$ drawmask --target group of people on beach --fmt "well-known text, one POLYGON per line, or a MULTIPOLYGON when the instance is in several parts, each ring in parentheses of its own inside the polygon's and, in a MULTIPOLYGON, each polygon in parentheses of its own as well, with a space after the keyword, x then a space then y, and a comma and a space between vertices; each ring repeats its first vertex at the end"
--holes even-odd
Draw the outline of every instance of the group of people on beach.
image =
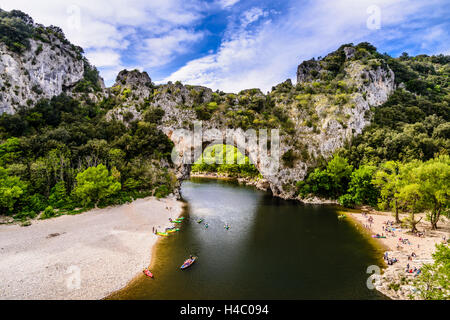
POLYGON ((386 262, 387 260, 387 264, 391 266, 392 265, 393 265, 398 262, 398 259, 394 257, 395 258, 390 258, 388 252, 385 252, 384 257, 383 257, 386 262))
POLYGON ((419 275, 421 273, 421 269, 419 268, 413 267, 415 268, 410 267, 410 266, 409 262, 406 267, 406 268, 405 272, 411 274, 415 274, 415 276, 419 275))
POLYGON ((367 220, 367 224, 364 224, 364 227, 367 229, 371 229, 372 227, 373 222, 374 224, 374 220, 372 216, 368 217, 366 213, 363 213, 363 218, 364 216, 367 220))
POLYGON ((395 226, 395 221, 386 221, 384 222, 383 223, 382 229, 385 233, 386 231, 387 236, 395 237, 395 231, 401 230, 393 227, 395 226))
POLYGON ((410 241, 408 239, 400 238, 399 237, 399 242, 400 242, 405 245, 411 245, 410 241))

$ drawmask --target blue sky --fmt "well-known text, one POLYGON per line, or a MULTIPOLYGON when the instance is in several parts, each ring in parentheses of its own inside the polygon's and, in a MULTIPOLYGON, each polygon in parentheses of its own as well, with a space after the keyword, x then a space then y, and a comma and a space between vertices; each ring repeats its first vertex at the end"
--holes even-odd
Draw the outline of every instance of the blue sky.
POLYGON ((289 78, 295 80, 296 66, 304 60, 325 55, 345 43, 368 41, 374 44, 380 51, 396 56, 405 51, 411 54, 450 54, 450 11, 448 1, 440 0, 358 0, 287 0, 283 1, 229 0, 127 0, 73 0, 69 2, 58 0, 0 0, 0 8, 7 10, 19 9, 29 14, 39 23, 61 26, 70 41, 83 47, 89 60, 98 67, 108 86, 112 85, 119 70, 137 68, 148 72, 154 82, 159 83, 178 80, 188 84, 203 85, 228 92, 235 92, 248 88, 260 88, 264 91, 289 78))

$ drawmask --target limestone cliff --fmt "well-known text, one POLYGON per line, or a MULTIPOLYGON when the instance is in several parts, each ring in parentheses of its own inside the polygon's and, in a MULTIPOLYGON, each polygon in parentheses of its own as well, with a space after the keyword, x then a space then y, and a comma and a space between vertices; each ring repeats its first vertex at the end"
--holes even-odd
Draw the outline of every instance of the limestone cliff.
MULTIPOLYGON (((346 45, 323 59, 304 62, 298 67, 298 83, 295 87, 290 80, 273 88, 272 92, 265 96, 259 89, 244 90, 238 94, 216 92, 204 87, 183 85, 179 82, 156 86, 150 85, 151 81, 147 74, 136 71, 120 73, 112 94, 118 99, 120 106, 108 114, 122 120, 131 121, 142 119, 149 110, 162 110, 164 115, 158 127, 172 139, 180 154, 188 154, 192 148, 192 131, 195 121, 203 121, 203 144, 212 143, 217 140, 224 140, 228 129, 235 137, 234 143, 247 154, 270 184, 274 195, 291 199, 295 194, 294 184, 298 181, 304 179, 309 169, 317 165, 319 160, 328 158, 354 136, 359 134, 370 122, 370 109, 384 103, 395 89, 395 75, 381 57, 366 44, 356 46, 346 45), (281 128, 281 146, 280 155, 282 159, 280 168, 275 174, 267 175, 269 164, 258 161, 258 150, 245 145, 245 130, 250 129, 265 129, 281 128), (187 130, 180 134, 177 129, 187 130), (133 79, 131 85, 126 77, 133 79)), ((191 166, 179 163, 179 179, 188 178, 191 166)))
MULTIPOLYGON (((0 113, 15 113, 21 107, 33 107, 37 101, 64 93, 82 101, 99 102, 108 109, 107 119, 123 121, 127 126, 142 119, 150 119, 174 142, 179 154, 187 154, 192 148, 192 130, 196 121, 203 121, 203 143, 212 143, 226 137, 227 131, 233 134, 234 143, 245 152, 268 181, 274 194, 284 198, 295 197, 295 183, 304 179, 308 172, 361 132, 370 123, 371 109, 384 103, 395 89, 395 76, 384 58, 371 44, 345 45, 322 59, 305 61, 298 68, 296 86, 289 80, 274 87, 266 96, 258 89, 244 90, 237 94, 211 90, 205 87, 184 85, 179 82, 162 85, 155 85, 148 74, 137 70, 120 72, 113 87, 106 89, 95 68, 84 58, 82 49, 69 43, 59 28, 36 25, 29 16, 17 11, 7 12, 0 10, 0 113), (246 144, 246 133, 247 129, 280 129, 281 141, 279 157, 281 161, 279 170, 270 175, 271 161, 261 161, 257 148, 246 144), (178 129, 186 129, 181 135, 178 129)), ((177 163, 179 179, 189 177, 190 164, 177 163)))
MULTIPOLYGON (((83 50, 68 42, 65 38, 62 30, 56 27, 47 27, 34 23, 30 17, 18 11, 7 12, 0 10, 0 30, 4 41, 0 41, 0 113, 14 114, 20 107, 32 107, 38 101, 44 98, 50 98, 65 92, 69 94, 77 94, 87 89, 83 87, 87 73, 95 70, 82 55, 83 50)), ((97 78, 93 80, 95 86, 99 88, 104 87, 103 81, 97 74, 97 78)))

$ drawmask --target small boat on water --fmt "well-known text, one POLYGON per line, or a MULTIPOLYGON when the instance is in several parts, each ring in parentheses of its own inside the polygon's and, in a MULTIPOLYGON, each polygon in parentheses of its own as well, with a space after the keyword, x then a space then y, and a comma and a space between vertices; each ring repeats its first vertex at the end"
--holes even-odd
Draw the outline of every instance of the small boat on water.
POLYGON ((167 233, 157 232, 157 235, 161 236, 166 237, 170 234, 167 233))
POLYGON ((146 276, 153 279, 154 277, 154 275, 149 271, 151 270, 145 269, 143 272, 146 276))
POLYGON ((341 219, 346 219, 346 216, 344 215, 340 215, 339 214, 338 219, 343 220, 341 219))
POLYGON ((196 257, 194 257, 191 259, 186 260, 182 266, 181 265, 181 270, 184 270, 190 267, 195 263, 198 258, 196 257))
POLYGON ((201 224, 204 220, 205 219, 200 219, 196 222, 199 224, 201 224))
POLYGON ((169 229, 167 232, 168 234, 175 233, 181 230, 179 229, 169 229))

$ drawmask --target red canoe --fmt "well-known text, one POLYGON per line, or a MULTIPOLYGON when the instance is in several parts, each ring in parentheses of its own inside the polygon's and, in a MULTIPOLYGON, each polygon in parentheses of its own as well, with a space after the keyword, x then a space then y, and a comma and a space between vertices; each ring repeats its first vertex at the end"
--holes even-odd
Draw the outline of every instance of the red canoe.
POLYGON ((146 276, 150 278, 154 278, 153 274, 147 269, 143 271, 146 276))

